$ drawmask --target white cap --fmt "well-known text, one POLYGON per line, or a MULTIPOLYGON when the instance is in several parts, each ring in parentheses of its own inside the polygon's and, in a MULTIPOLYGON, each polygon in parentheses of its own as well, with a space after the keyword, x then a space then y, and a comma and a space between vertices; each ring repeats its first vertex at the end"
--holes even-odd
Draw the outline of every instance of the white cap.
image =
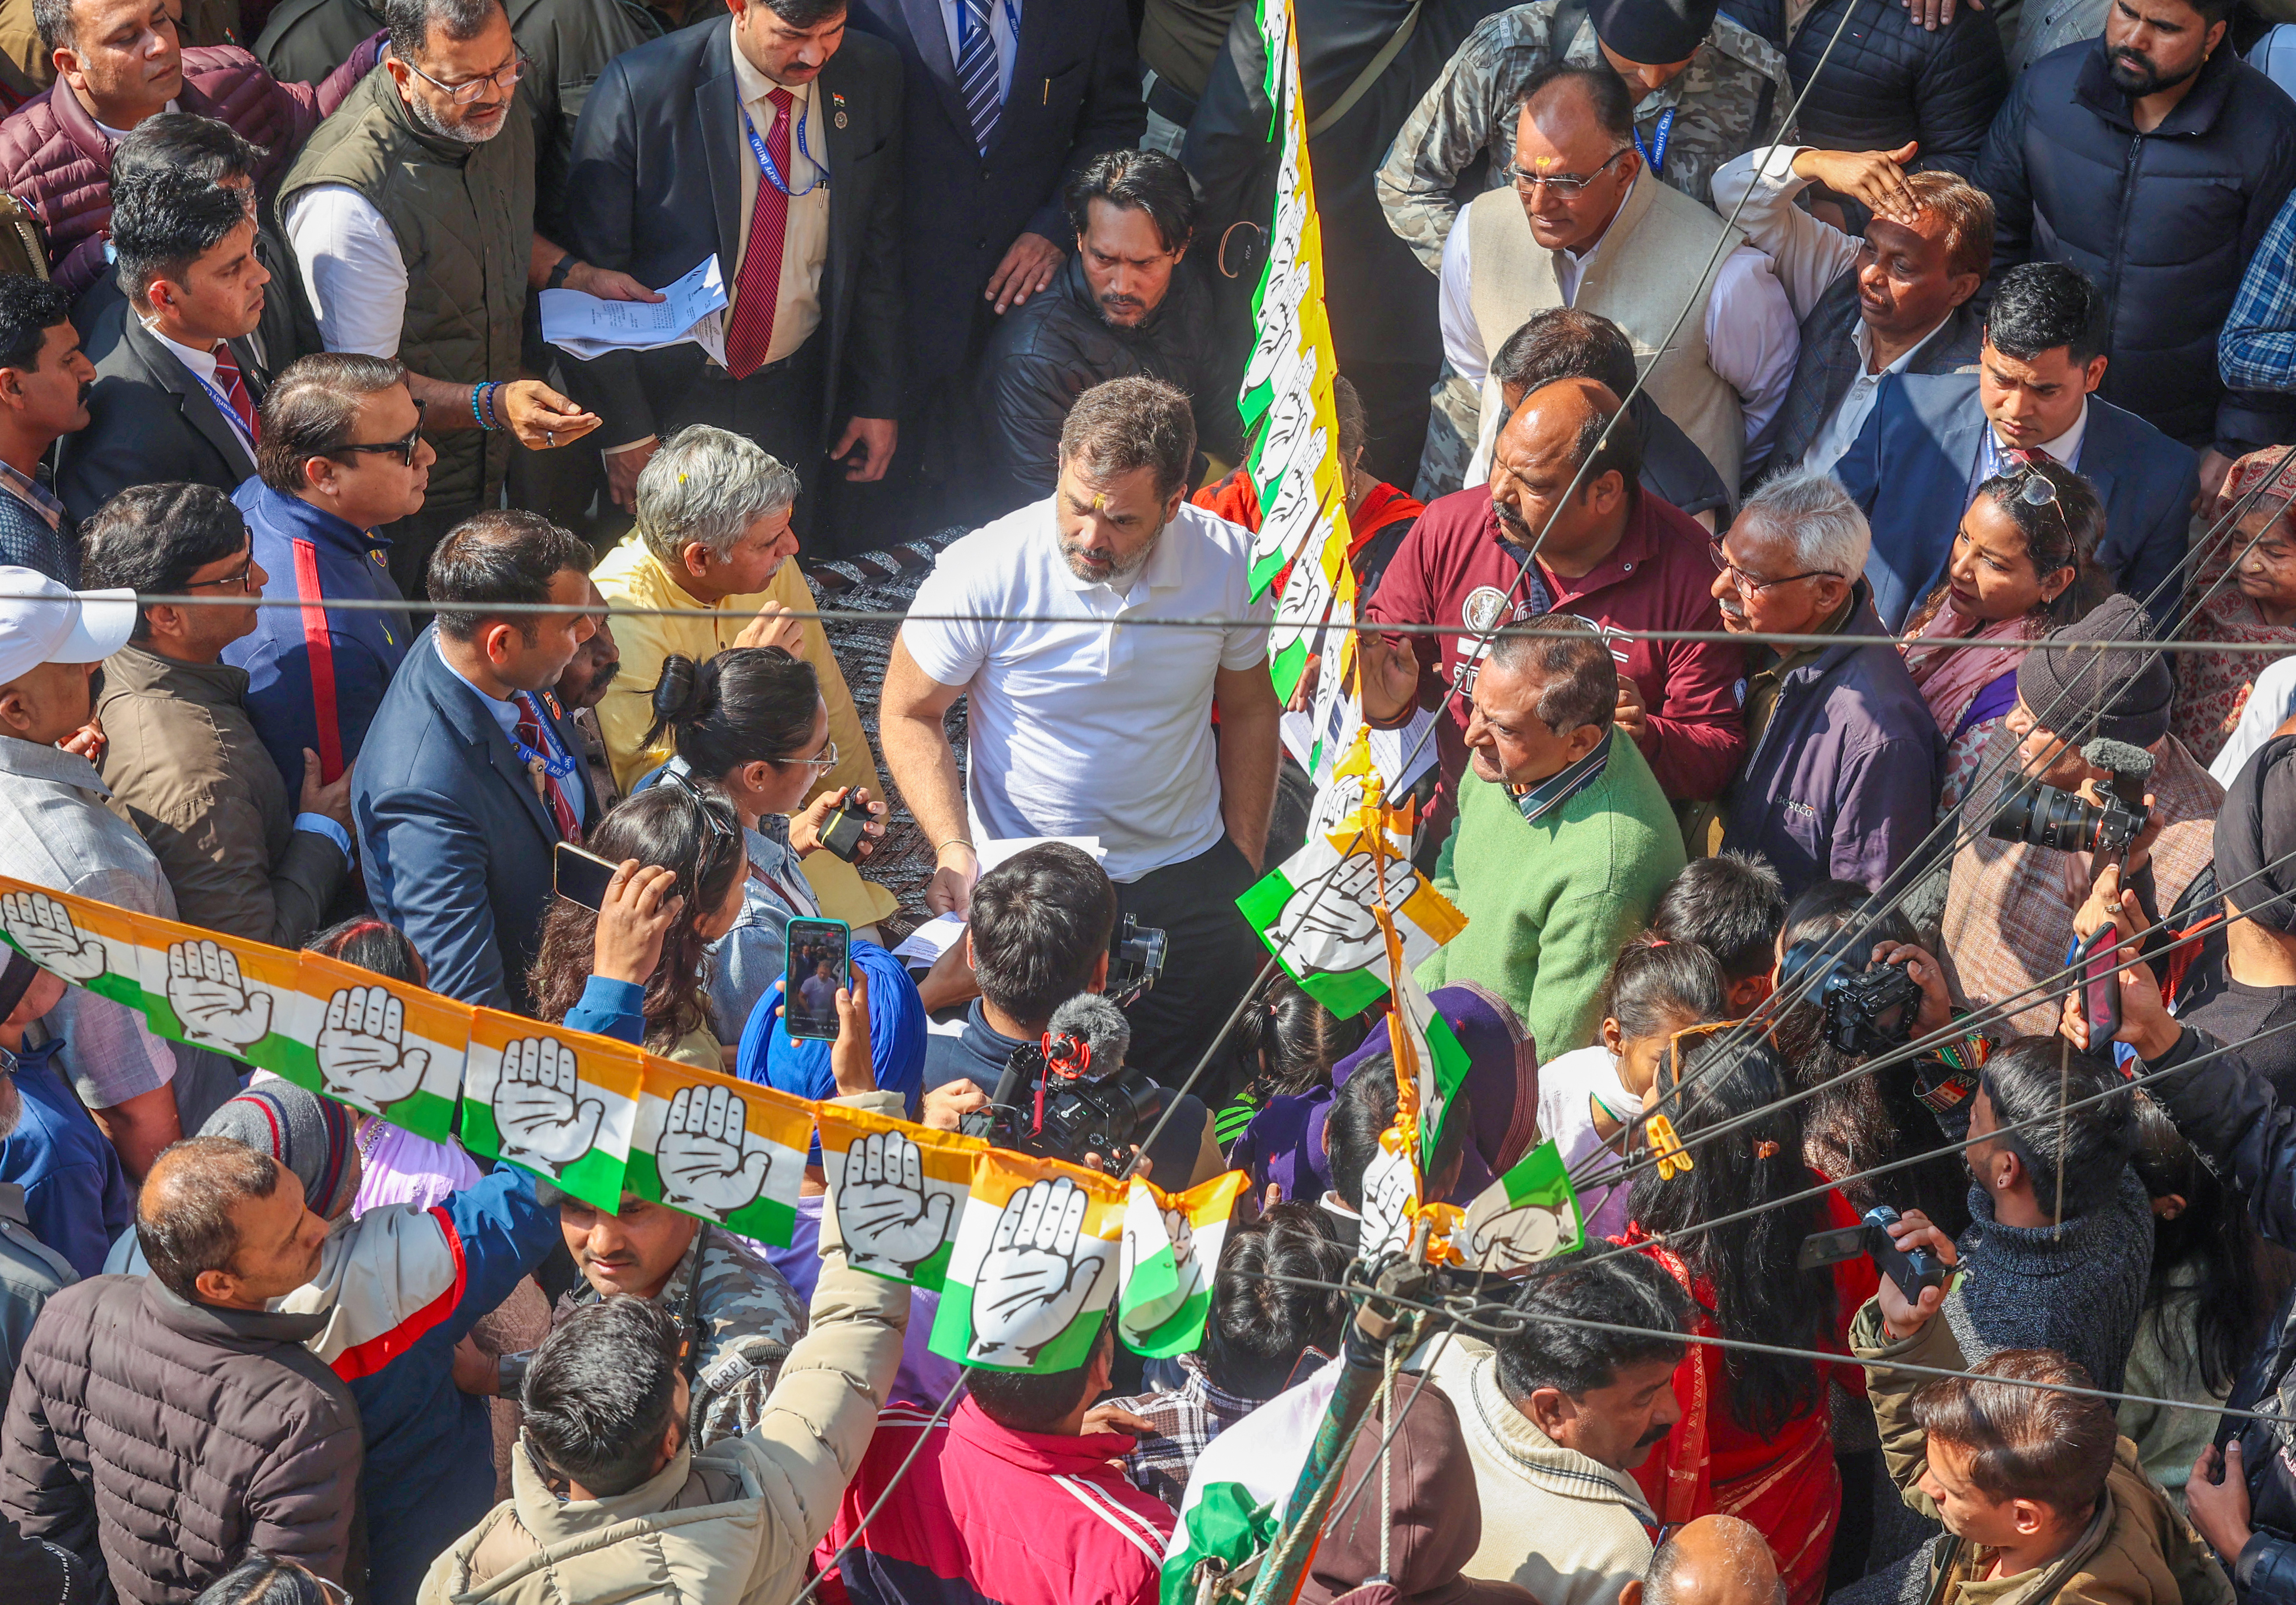
POLYGON ((45 663, 85 664, 103 660, 127 643, 137 620, 134 591, 122 589, 75 593, 52 577, 26 567, 0 566, 0 686, 45 663))

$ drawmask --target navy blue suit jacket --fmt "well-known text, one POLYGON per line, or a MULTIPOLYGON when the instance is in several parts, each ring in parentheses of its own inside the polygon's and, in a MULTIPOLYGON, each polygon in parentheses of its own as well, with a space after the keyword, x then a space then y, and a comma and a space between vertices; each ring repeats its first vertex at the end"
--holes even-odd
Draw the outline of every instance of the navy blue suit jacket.
MULTIPOLYGON (((1884 381, 1859 437, 1833 468, 1873 526, 1873 545, 1866 570, 1882 620, 1894 631, 1945 577, 1955 536, 1969 504, 1985 421, 1978 398, 1979 376, 1969 373, 1893 375, 1884 381)), ((2078 467, 2104 505, 2108 522, 2095 559, 2113 577, 2117 589, 2142 601, 2183 557, 2198 481, 2196 454, 2140 418, 2091 394, 2078 467)), ((2180 587, 2171 586, 2151 607, 2156 622, 2172 619, 2180 605, 2180 587)))
POLYGON ((902 231, 909 391, 918 397, 956 375, 976 336, 996 317, 983 294, 990 275, 1019 233, 1035 232, 1072 253, 1075 240, 1061 200, 1064 184, 1098 153, 1137 145, 1146 126, 1129 17, 1125 0, 1029 0, 1017 5, 1019 27, 1011 85, 988 151, 980 151, 961 97, 939 0, 850 0, 849 24, 893 45, 900 56, 904 82, 902 231))
MULTIPOLYGON (((416 638, 384 696, 355 766, 351 802, 369 895, 377 913, 402 930, 423 956, 431 990, 472 1003, 529 1013, 530 1000, 525 980, 553 890, 553 852, 558 834, 508 736, 473 691, 439 657, 433 626, 416 638)), ((562 714, 555 723, 567 751, 582 751, 580 737, 562 714)), ((585 829, 598 817, 595 798, 585 783, 585 829)))

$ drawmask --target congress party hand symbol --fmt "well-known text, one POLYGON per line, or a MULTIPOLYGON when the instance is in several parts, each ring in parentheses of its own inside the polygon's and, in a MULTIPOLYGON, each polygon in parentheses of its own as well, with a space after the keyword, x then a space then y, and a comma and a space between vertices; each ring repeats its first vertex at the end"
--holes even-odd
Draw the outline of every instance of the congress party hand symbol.
POLYGON ((532 1036, 506 1044, 490 1105, 501 1142, 503 1157, 555 1175, 590 1151, 594 1144, 604 1110, 601 1100, 582 1097, 576 1056, 572 1049, 553 1038, 532 1036))
POLYGON ((326 1094, 377 1110, 401 1101, 418 1090, 429 1062, 427 1049, 404 1045, 403 1002, 384 987, 344 987, 332 994, 315 1051, 326 1094))
POLYGON ((665 1203, 722 1219, 754 1202, 762 1192, 773 1158, 767 1144, 749 1133, 745 1101, 722 1085, 681 1087, 672 1098, 664 1133, 656 1144, 655 1158, 665 1203))
POLYGON ((869 1133, 849 1150, 835 1201, 840 1226, 853 1264, 865 1267, 882 1265, 905 1280, 912 1279, 918 1265, 932 1256, 945 1240, 955 1201, 947 1192, 928 1192, 923 1186, 921 1154, 915 1142, 900 1133, 869 1133))
POLYGON ((79 934, 65 905, 50 897, 36 892, 12 892, 0 897, 0 927, 32 961, 70 982, 85 985, 105 972, 109 962, 102 944, 79 934))
POLYGON ((972 1292, 973 1343, 968 1358, 988 1364, 1025 1367, 1075 1320, 1086 1305, 1103 1270, 1105 1244, 1082 1232, 1089 1196, 1066 1177, 1035 1182, 1008 1199, 972 1292))
POLYGON ((269 1032, 274 1002, 268 991, 250 990, 242 979, 234 953, 209 939, 179 941, 169 946, 166 995, 191 1044, 240 1057, 269 1032))

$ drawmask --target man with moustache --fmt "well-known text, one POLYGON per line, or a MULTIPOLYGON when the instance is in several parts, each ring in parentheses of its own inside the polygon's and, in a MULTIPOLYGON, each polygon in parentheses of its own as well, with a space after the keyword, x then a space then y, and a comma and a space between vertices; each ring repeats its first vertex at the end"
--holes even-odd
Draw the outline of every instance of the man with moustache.
POLYGON ((1183 1080, 1261 965, 1265 950, 1234 904, 1261 872, 1275 786, 1280 708, 1267 670, 1271 602, 1250 598, 1249 532, 1186 502, 1196 438, 1187 397, 1156 379, 1127 376, 1085 391, 1062 430, 1058 491, 966 536, 944 551, 893 644, 880 707, 886 765, 937 856, 926 904, 935 912, 966 912, 985 845, 1011 838, 1097 837, 1122 913, 1169 937, 1162 979, 1129 1010, 1134 1033, 1128 1062, 1173 1085, 1183 1080), (959 696, 968 696, 972 770, 965 790, 941 719, 959 696), (1117 627, 1135 617, 1225 619, 1218 629, 1160 630, 1117 627))
POLYGON ((1218 374, 1211 299, 1188 256, 1198 209, 1188 176, 1177 161, 1161 152, 1126 150, 1095 156, 1070 184, 1063 196, 1077 249, 1048 289, 1013 308, 992 337, 982 364, 980 389, 996 462, 998 507, 1007 510, 1050 494, 1054 485, 1062 422, 1077 397, 1096 383, 1136 373, 1164 380, 1193 397, 1199 442, 1229 461, 1237 454, 1234 383, 1218 374))
POLYGON ((1421 837, 1429 856, 1447 835, 1466 754, 1476 669, 1489 650, 1483 632, 1550 611, 1571 613, 1603 626, 1620 667, 1616 722, 1672 799, 1718 797, 1745 749, 1734 692, 1742 654, 1729 643, 1637 639, 1637 630, 1720 631, 1705 530, 1681 511, 1638 486, 1642 442, 1611 389, 1590 380, 1562 380, 1527 394, 1496 439, 1488 483, 1432 502, 1388 565, 1364 618, 1387 624, 1437 624, 1456 634, 1362 638, 1365 710, 1374 724, 1398 723, 1456 691, 1437 728, 1443 784, 1421 837))
POLYGON ((2232 0, 2112 0, 2101 38, 2068 45, 2027 65, 1997 117, 1972 182, 1994 198, 1997 214, 1995 274, 2032 258, 2075 265, 2103 285, 2112 314, 2104 348, 2112 362, 2099 393, 2202 454, 2199 483, 2212 496, 2232 462, 2248 450, 2296 438, 2296 401, 2286 395, 2226 389, 2217 362, 2218 333, 2227 323, 2243 272, 2296 181, 2296 104, 2265 75, 2240 59, 2226 34, 2232 0))

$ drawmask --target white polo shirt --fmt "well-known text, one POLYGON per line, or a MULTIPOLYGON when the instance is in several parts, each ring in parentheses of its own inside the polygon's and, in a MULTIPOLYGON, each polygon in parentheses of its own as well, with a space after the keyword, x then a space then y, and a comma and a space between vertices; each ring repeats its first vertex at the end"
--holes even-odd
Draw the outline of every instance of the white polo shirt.
POLYGON ((1250 532, 1185 503, 1126 594, 1075 577, 1060 553, 1054 502, 1050 497, 1005 516, 947 547, 916 595, 899 636, 927 676, 969 692, 968 815, 972 840, 1092 835, 1102 839, 1109 876, 1122 883, 1209 851, 1223 835, 1216 740, 1210 717, 1216 672, 1245 670, 1265 662, 1272 602, 1249 601, 1250 532), (1202 618, 1242 621, 1210 629, 1119 626, 1125 618, 1202 618), (985 622, 983 615, 1042 616, 1059 622, 1023 624, 985 622), (964 622, 926 622, 930 615, 964 616, 964 622))

